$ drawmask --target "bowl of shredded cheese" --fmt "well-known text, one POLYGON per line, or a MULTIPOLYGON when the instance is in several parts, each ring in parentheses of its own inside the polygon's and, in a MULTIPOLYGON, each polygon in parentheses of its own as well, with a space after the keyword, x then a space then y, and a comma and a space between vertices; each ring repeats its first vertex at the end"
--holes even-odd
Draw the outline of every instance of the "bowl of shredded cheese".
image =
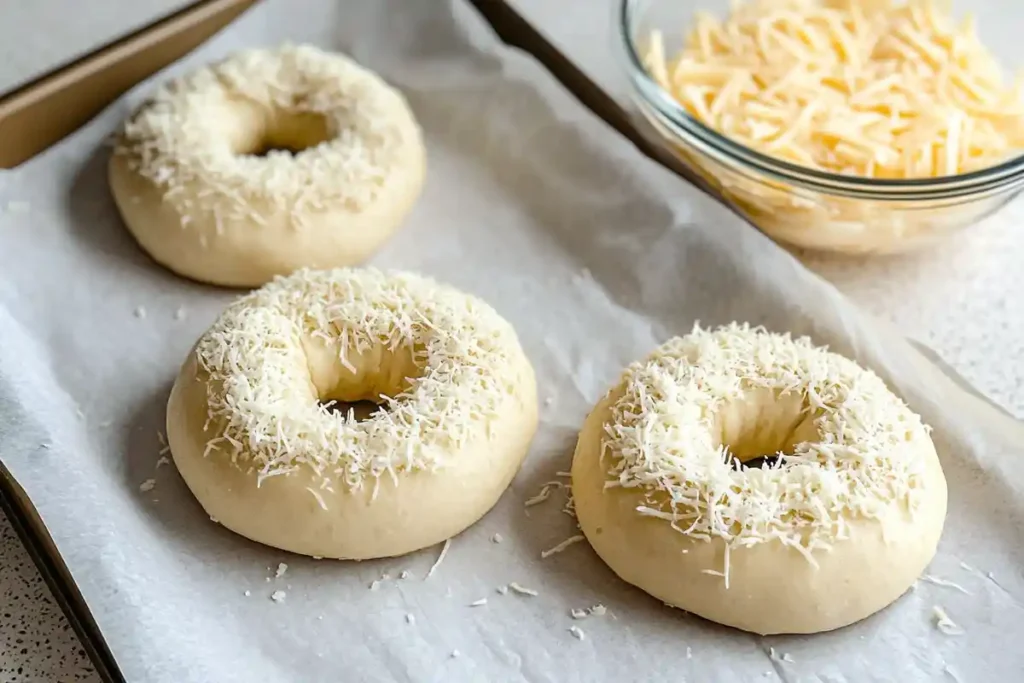
POLYGON ((962 3, 983 17, 961 14, 942 0, 618 0, 620 42, 636 104, 669 149, 772 238, 800 247, 849 253, 896 253, 927 245, 998 210, 1024 188, 1024 74, 1011 72, 1021 64, 1024 3, 1014 0, 962 3))

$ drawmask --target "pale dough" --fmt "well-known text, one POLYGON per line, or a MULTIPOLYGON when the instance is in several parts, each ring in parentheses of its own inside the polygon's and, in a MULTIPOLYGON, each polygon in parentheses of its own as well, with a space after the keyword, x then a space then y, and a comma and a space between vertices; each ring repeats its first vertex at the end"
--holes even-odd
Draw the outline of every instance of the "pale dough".
POLYGON ((672 340, 626 372, 624 379, 597 404, 582 428, 572 465, 572 490, 580 526, 598 555, 623 579, 665 602, 719 623, 761 634, 821 632, 851 624, 888 606, 912 585, 935 555, 948 504, 946 484, 933 444, 919 420, 871 373, 834 354, 777 335, 735 326, 672 340), (873 416, 877 423, 843 425, 851 451, 835 448, 827 412, 842 413, 844 400, 852 405, 843 418, 873 416), (742 472, 725 460, 730 453, 742 461, 778 451, 802 455, 773 469, 749 468, 742 472), (858 438, 866 444, 881 434, 893 447, 870 455, 855 449, 858 438), (806 371, 805 381, 786 393, 771 386, 773 378, 793 384, 791 370, 806 371), (708 514, 717 495, 726 521, 711 519, 708 514), (857 475, 882 492, 877 495, 852 483, 857 475), (829 390, 830 382, 850 381, 853 391, 829 390), (668 497, 680 497, 674 518, 668 497), (719 496, 739 497, 735 508, 719 496), (822 394, 808 399, 808 387, 822 394), (808 408, 816 400, 828 409, 808 408), (759 496, 769 504, 766 508, 753 499, 759 496), (816 502, 833 509, 816 511, 816 502), (862 470, 853 459, 865 457, 862 470))
POLYGON ((296 553, 329 558, 362 559, 400 555, 444 541, 473 524, 494 505, 522 464, 538 424, 535 376, 511 326, 481 300, 412 274, 341 269, 321 272, 302 271, 268 285, 233 304, 197 344, 184 363, 168 402, 167 431, 172 454, 181 475, 208 514, 226 527, 255 541, 296 553), (321 407, 327 401, 382 400, 388 408, 360 422, 321 407))
POLYGON ((404 96, 376 75, 345 57, 309 46, 290 46, 244 51, 166 84, 124 124, 108 167, 112 194, 130 232, 155 260, 184 277, 226 286, 257 286, 302 267, 323 268, 361 264, 399 227, 420 194, 425 178, 426 157, 420 129, 404 96))

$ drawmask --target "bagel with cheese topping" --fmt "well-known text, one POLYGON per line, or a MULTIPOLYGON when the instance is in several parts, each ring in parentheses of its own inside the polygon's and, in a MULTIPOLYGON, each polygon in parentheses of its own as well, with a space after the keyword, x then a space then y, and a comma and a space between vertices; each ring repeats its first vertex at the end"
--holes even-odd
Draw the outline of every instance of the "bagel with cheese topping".
POLYGON ((572 464, 572 490, 580 526, 593 548, 620 577, 667 603, 719 623, 760 634, 811 633, 844 627, 884 608, 909 589, 934 557, 946 514, 947 486, 928 428, 876 375, 843 357, 799 339, 734 324, 673 339, 627 369, 619 383, 594 407, 581 432, 572 464))

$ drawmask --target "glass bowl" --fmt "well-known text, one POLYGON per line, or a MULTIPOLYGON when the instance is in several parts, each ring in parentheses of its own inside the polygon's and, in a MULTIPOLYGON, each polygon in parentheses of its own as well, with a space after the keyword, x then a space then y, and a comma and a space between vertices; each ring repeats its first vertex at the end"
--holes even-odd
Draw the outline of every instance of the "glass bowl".
MULTIPOLYGON (((653 30, 662 32, 666 56, 671 57, 681 46, 698 10, 724 18, 730 9, 730 0, 616 0, 617 39, 635 103, 670 152, 711 185, 770 237, 797 247, 846 253, 875 254, 904 252, 925 246, 1000 209, 1024 188, 1024 154, 991 167, 969 173, 926 179, 882 179, 835 174, 780 160, 733 141, 697 120, 650 76, 644 65, 643 51, 653 30)), ((976 1, 964 4, 977 15, 979 37, 1008 70, 1020 67, 1022 53, 1014 47, 1016 27, 1024 17, 1024 5, 1017 0, 976 1)))

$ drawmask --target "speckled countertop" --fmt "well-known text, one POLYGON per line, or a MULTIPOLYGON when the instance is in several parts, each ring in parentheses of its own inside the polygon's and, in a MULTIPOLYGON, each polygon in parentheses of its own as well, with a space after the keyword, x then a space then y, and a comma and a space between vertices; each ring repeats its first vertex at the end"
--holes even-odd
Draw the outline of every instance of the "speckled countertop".
MULTIPOLYGON (((895 324, 904 334, 928 344, 980 391, 1018 417, 1024 417, 1024 308, 1017 299, 1024 288, 1024 201, 1017 201, 989 220, 924 253, 896 258, 854 259, 805 254, 798 255, 812 269, 828 279, 868 311, 895 324)), ((0 512, 0 682, 13 683, 24 681, 99 681, 74 634, 7 519, 0 512)))

